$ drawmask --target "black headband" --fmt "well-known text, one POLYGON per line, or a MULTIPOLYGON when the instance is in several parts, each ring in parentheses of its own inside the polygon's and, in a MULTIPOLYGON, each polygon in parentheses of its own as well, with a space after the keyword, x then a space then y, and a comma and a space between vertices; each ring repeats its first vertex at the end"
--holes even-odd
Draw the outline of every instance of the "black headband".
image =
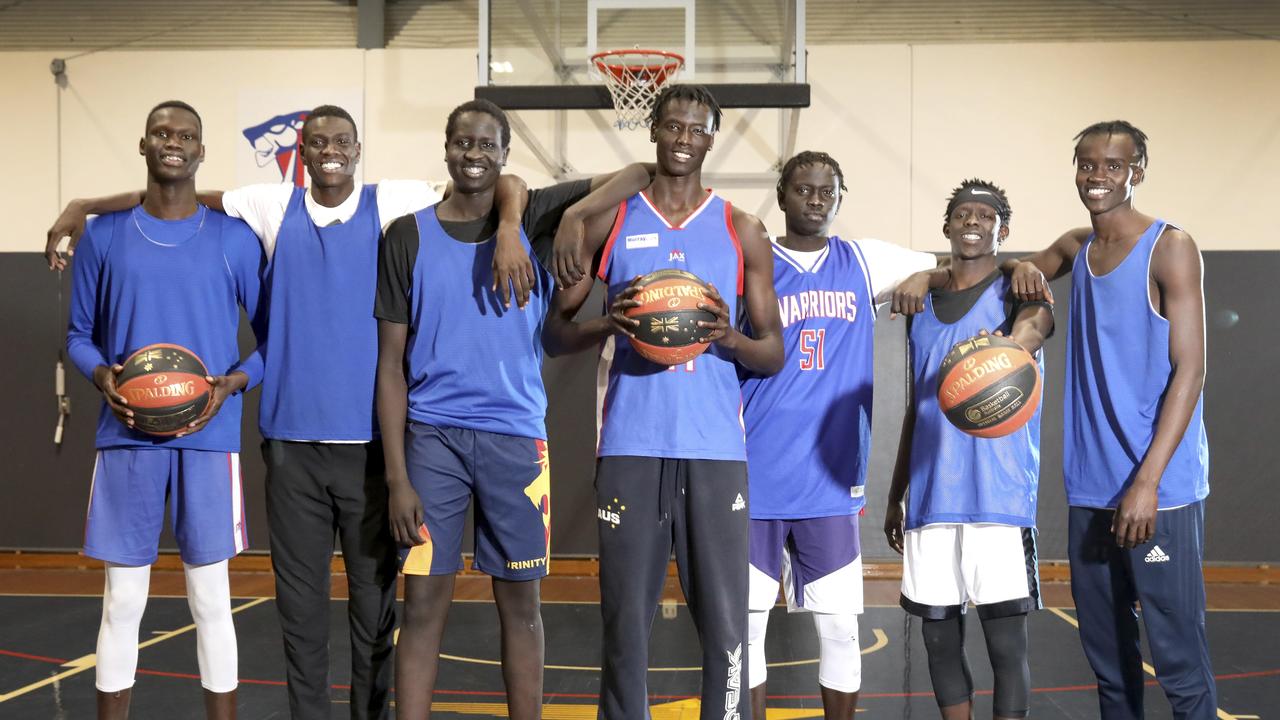
POLYGON ((1007 208, 997 193, 987 188, 979 186, 971 186, 961 189, 950 202, 947 209, 948 217, 956 207, 967 202, 976 202, 984 204, 996 210, 999 215, 1007 212, 1007 208))

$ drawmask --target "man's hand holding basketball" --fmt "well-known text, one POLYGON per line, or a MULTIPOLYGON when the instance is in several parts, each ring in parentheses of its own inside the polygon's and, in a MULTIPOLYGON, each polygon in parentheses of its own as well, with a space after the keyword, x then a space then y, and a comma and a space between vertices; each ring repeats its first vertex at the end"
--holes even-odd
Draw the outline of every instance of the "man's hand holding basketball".
POLYGON ((494 283, 492 288, 499 296, 504 306, 510 308, 513 289, 518 307, 522 309, 527 305, 531 291, 535 283, 534 270, 529 256, 520 238, 520 230, 518 226, 513 227, 506 223, 500 223, 498 230, 492 268, 494 283))
POLYGON ((1157 484, 1143 479, 1140 467, 1139 472, 1130 486, 1125 492, 1113 516, 1112 529, 1117 545, 1126 548, 1132 548, 1147 542, 1154 536, 1158 503, 1157 484))
POLYGON ((698 308, 716 315, 716 321, 699 321, 698 326, 710 331, 698 341, 704 343, 723 342, 729 339, 731 329, 728 305, 713 285, 708 282, 704 296, 709 302, 699 303, 698 308))
POLYGON ((93 381, 95 385, 102 393, 105 401, 109 408, 120 422, 130 427, 134 427, 133 411, 127 407, 127 400, 117 391, 117 376, 125 369, 119 363, 110 366, 100 365, 95 368, 93 375, 93 381))
POLYGON ((389 520, 394 540, 399 546, 414 546, 423 544, 425 540, 420 533, 424 520, 424 511, 420 497, 406 478, 395 479, 387 476, 389 520))
POLYGON ((249 378, 244 372, 236 371, 228 375, 218 376, 206 376, 205 380, 209 383, 211 389, 209 402, 203 413, 188 425, 187 429, 177 434, 177 438, 201 431, 214 416, 218 413, 226 399, 231 395, 244 389, 248 384, 249 378))
POLYGON ((639 321, 626 316, 625 312, 629 309, 641 305, 634 297, 640 290, 639 282, 641 278, 637 275, 628 287, 619 292, 615 297, 610 306, 608 316, 610 324, 615 331, 629 337, 634 337, 634 332, 641 325, 639 321))

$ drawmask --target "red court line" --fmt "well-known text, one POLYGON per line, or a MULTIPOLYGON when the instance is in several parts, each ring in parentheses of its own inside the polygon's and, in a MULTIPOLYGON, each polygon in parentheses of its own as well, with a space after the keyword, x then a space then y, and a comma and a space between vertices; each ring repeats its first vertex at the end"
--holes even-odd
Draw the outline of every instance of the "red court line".
POLYGON ((0 650, 0 655, 32 660, 61 665, 69 661, 64 659, 35 655, 13 651, 4 650, 0 650))

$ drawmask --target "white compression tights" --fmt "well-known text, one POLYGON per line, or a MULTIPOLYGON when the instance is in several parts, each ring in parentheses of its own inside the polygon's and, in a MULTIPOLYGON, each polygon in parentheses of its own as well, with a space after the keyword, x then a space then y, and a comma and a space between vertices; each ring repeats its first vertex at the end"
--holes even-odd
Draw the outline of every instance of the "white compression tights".
MULTIPOLYGON (((821 686, 840 692, 857 692, 861 687, 861 657, 858 639, 857 615, 812 613, 820 642, 819 665, 819 682, 821 686)), ((752 610, 749 614, 748 640, 748 686, 754 688, 759 686, 767 680, 766 660, 764 650, 769 612, 752 610)))
MULTIPOLYGON (((97 647, 96 681, 97 689, 104 692, 117 692, 131 688, 134 684, 138 654, 139 629, 149 591, 150 566, 131 567, 107 563, 103 610, 97 647)), ((238 686, 237 645, 231 612, 227 561, 199 566, 184 565, 189 607, 196 625, 198 661, 203 688, 216 693, 230 692, 238 686)))

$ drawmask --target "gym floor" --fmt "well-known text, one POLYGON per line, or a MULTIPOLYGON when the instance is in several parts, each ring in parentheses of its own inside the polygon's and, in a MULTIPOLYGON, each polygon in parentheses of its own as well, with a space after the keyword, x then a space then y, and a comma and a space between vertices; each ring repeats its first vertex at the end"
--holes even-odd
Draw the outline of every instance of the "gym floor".
MULTIPOLYGON (((0 718, 85 719, 94 715, 94 646, 100 612, 101 569, 0 569, 0 718)), ((1273 585, 1210 583, 1208 628, 1219 693, 1219 718, 1269 718, 1280 705, 1280 659, 1273 640, 1280 636, 1280 589, 1273 585)), ((937 718, 918 628, 896 605, 898 581, 869 579, 860 627, 864 676, 859 718, 937 718)), ((202 718, 194 633, 179 571, 155 570, 151 597, 143 623, 132 717, 136 720, 202 718)), ((595 718, 601 626, 594 578, 556 575, 543 582, 546 639, 545 719, 595 718)), ((506 717, 498 655, 497 619, 485 577, 470 574, 460 577, 446 633, 434 709, 440 717, 506 717)), ((1031 617, 1032 718, 1096 718, 1093 678, 1080 649, 1067 584, 1047 581, 1043 587, 1047 608, 1031 617)), ((247 720, 288 717, 279 631, 271 595, 271 573, 259 571, 231 574, 240 658, 239 718, 247 720)), ((698 648, 695 634, 674 579, 669 579, 664 604, 652 630, 650 687, 653 720, 698 718, 698 648)), ((770 619, 768 720, 822 717, 816 678, 816 640, 810 619, 779 607, 770 619)), ((331 617, 333 718, 347 718, 347 651, 343 578, 335 575, 331 617)), ((989 717, 991 680, 977 618, 969 618, 968 650, 978 694, 974 716, 989 717)), ((1162 693, 1152 677, 1147 687, 1147 718, 1171 717, 1162 693)))

